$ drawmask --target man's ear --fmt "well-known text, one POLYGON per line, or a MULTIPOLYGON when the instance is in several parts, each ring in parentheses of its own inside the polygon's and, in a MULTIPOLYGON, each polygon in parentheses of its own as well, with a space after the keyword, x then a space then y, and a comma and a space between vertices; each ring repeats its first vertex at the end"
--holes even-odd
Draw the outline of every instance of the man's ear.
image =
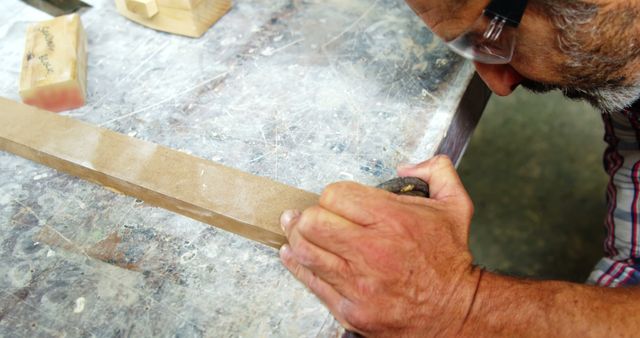
POLYGON ((507 64, 493 65, 474 62, 477 71, 480 76, 492 91, 499 96, 506 96, 512 93, 523 80, 525 78, 517 72, 511 65, 507 64))

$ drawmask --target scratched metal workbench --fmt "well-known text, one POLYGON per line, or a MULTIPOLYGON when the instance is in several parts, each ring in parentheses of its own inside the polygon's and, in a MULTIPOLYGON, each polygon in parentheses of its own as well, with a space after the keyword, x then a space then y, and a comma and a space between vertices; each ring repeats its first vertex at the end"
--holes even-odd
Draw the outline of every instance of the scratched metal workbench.
MULTIPOLYGON (((72 117, 315 192, 332 181, 353 180, 372 185, 393 177, 396 163, 423 160, 444 149, 459 157, 488 97, 469 64, 448 52, 401 0, 317 0, 311 1, 237 0, 232 11, 198 40, 153 31, 118 16, 112 1, 93 0, 93 8, 81 14, 89 38, 88 103, 84 108, 64 113, 72 117)), ((0 152, 0 336, 227 336, 322 337, 335 335, 339 327, 320 302, 287 273, 273 249, 17 157, 0 152)), ((50 17, 16 0, 0 1, 0 96, 18 100, 18 80, 27 23, 50 17)))

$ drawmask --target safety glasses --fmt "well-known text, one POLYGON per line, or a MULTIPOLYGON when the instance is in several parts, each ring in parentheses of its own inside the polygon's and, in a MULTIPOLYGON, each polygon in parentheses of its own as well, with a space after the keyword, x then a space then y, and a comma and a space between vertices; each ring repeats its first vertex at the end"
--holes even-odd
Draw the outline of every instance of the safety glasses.
POLYGON ((480 16, 468 30, 458 37, 446 43, 453 51, 466 58, 475 61, 486 64, 506 64, 511 62, 515 49, 517 29, 519 25, 526 8, 528 0, 492 0, 480 16))

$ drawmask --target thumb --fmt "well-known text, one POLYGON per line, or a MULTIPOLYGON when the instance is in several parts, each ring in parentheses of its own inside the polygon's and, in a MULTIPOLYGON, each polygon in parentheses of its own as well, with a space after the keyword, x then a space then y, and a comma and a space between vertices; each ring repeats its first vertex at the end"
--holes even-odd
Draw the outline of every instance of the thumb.
POLYGON ((426 182, 429 186, 430 194, 430 198, 437 200, 466 200, 463 202, 470 202, 469 197, 461 181, 451 160, 446 155, 438 155, 430 159, 417 165, 399 166, 398 171, 399 176, 404 177, 410 176, 419 178, 426 182))

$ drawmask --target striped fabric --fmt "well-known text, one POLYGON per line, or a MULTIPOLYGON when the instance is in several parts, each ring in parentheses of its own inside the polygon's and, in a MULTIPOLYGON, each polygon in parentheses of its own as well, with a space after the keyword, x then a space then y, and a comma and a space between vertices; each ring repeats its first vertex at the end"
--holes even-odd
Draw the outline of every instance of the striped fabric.
POLYGON ((640 284, 640 152, 640 100, 630 108, 619 112, 602 115, 605 126, 605 140, 608 146, 604 156, 604 165, 610 179, 607 190, 608 211, 605 224, 607 234, 604 245, 606 257, 600 260, 589 277, 586 283, 608 287, 616 287, 636 285, 640 284))

